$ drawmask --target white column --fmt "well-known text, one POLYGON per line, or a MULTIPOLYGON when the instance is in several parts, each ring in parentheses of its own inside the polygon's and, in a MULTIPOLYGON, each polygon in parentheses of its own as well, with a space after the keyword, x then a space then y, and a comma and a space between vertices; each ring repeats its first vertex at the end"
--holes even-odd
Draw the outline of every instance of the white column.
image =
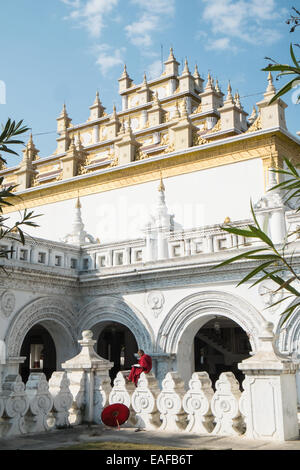
POLYGON ((124 96, 123 94, 122 99, 122 110, 126 110, 128 107, 128 96, 126 95, 124 96))
POLYGON ((246 432, 246 438, 255 439, 268 439, 285 441, 299 439, 299 431, 297 413, 297 398, 295 374, 298 367, 297 365, 288 360, 279 358, 274 351, 273 343, 274 339, 272 323, 265 322, 260 335, 260 344, 258 350, 255 355, 245 360, 238 364, 238 368, 243 371, 246 377, 243 383, 244 392, 242 394, 240 401, 240 407, 241 411, 245 417, 247 427, 246 432))
POLYGON ((100 357, 94 350, 94 345, 96 341, 92 339, 93 335, 92 331, 87 330, 82 332, 82 338, 84 339, 78 341, 82 348, 80 354, 62 364, 62 368, 71 374, 70 378, 72 377, 72 373, 79 372, 85 375, 85 389, 84 393, 86 402, 84 421, 89 423, 98 422, 103 408, 107 404, 104 404, 104 400, 99 400, 99 392, 101 396, 102 387, 103 389, 103 394, 108 396, 109 370, 113 367, 113 363, 100 357))
POLYGON ((270 232, 273 243, 279 243, 277 244, 283 243, 284 240, 286 235, 286 226, 285 213, 284 208, 279 208, 277 209, 272 211, 270 219, 270 232))

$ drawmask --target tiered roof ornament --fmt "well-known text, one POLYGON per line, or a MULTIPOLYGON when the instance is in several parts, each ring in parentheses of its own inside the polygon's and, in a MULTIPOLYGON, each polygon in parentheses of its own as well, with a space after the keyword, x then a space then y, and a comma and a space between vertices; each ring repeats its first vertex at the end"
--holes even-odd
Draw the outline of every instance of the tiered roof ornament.
POLYGON ((124 66, 123 72, 120 78, 118 79, 119 83, 119 92, 125 91, 126 90, 132 86, 133 82, 133 81, 129 76, 127 72, 127 68, 125 63, 124 66))
POLYGON ((74 219, 72 225, 72 231, 63 238, 63 242, 75 245, 83 245, 89 243, 96 243, 96 240, 84 230, 84 225, 82 220, 81 211, 81 205, 79 196, 76 201, 75 208, 75 212, 74 219))
POLYGON ((193 75, 195 82, 196 87, 198 92, 202 92, 203 90, 203 85, 204 81, 201 77, 199 73, 198 67, 196 63, 194 73, 193 75))
POLYGON ((38 154, 39 150, 35 146, 33 142, 32 132, 24 150, 22 150, 23 154, 23 157, 18 169, 17 168, 16 174, 17 176, 18 190, 22 190, 31 187, 33 179, 37 171, 33 167, 32 162, 38 158, 38 154))
POLYGON ((276 89, 273 83, 273 77, 270 71, 267 78, 268 82, 266 91, 264 94, 264 99, 257 104, 259 111, 261 123, 261 127, 264 129, 276 127, 280 127, 284 129, 287 129, 284 110, 288 105, 280 98, 271 104, 269 104, 270 100, 274 97, 276 93, 276 89))
POLYGON ((89 120, 95 120, 101 118, 104 114, 106 108, 103 106, 99 98, 99 93, 97 89, 96 96, 94 102, 92 106, 90 106, 90 115, 89 120))
POLYGON ((173 51, 173 50, 172 46, 170 49, 170 53, 168 58, 167 61, 164 62, 165 67, 164 72, 165 75, 169 75, 178 76, 179 65, 180 65, 178 61, 175 59, 173 51))

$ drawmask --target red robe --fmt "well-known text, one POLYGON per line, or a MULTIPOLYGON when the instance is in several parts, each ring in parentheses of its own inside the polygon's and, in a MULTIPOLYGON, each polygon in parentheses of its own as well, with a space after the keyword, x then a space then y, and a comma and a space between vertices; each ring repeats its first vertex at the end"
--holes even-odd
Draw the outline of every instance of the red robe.
POLYGON ((137 386, 137 383, 140 376, 142 372, 148 373, 151 371, 152 367, 152 360, 150 356, 146 354, 143 354, 138 361, 141 367, 138 367, 132 366, 130 374, 128 378, 131 381, 137 386))

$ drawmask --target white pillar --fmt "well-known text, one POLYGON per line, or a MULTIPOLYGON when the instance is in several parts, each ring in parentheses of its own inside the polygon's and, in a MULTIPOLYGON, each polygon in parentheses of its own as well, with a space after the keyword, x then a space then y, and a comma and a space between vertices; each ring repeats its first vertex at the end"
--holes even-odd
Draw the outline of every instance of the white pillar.
POLYGON ((260 345, 255 355, 245 360, 238 364, 238 368, 243 371, 246 377, 243 383, 244 390, 240 402, 240 408, 245 418, 247 427, 246 432, 246 437, 252 439, 268 439, 285 441, 299 439, 299 431, 297 415, 297 398, 295 374, 298 366, 290 361, 278 357, 275 353, 273 345, 274 338, 273 331, 273 324, 265 321, 260 337, 260 345))
POLYGON ((78 341, 82 348, 81 352, 78 355, 62 364, 62 368, 66 370, 68 373, 80 372, 85 375, 85 389, 84 396, 85 410, 83 420, 88 423, 97 422, 95 418, 101 416, 102 408, 107 405, 103 401, 99 400, 99 392, 101 396, 101 387, 103 383, 103 389, 104 395, 107 395, 107 385, 110 381, 109 374, 109 370, 113 367, 113 363, 100 357, 94 350, 94 345, 96 341, 92 339, 93 335, 92 331, 87 330, 82 332, 82 338, 84 339, 78 341), (94 408, 97 404, 97 409, 94 408))
POLYGON ((286 227, 285 212, 283 207, 276 209, 272 211, 270 219, 270 232, 271 238, 274 244, 278 244, 283 243, 286 236, 286 227))

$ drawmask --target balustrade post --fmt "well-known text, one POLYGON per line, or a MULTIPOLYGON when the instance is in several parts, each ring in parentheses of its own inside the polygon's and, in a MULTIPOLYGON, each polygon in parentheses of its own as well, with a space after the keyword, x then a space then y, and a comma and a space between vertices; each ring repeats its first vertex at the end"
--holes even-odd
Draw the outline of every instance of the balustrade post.
POLYGON ((30 373, 25 389, 29 402, 29 409, 24 419, 25 419, 26 428, 29 432, 36 433, 45 431, 50 429, 47 423, 48 414, 51 410, 53 405, 53 399, 49 391, 49 386, 44 373, 30 373))
POLYGON ((132 396, 132 405, 136 415, 138 423, 137 424, 138 428, 148 430, 157 430, 161 424, 159 413, 157 406, 157 398, 160 392, 159 386, 157 381, 153 373, 145 374, 143 371, 138 381, 137 387, 132 396))
POLYGON ((186 428, 187 422, 187 416, 182 406, 182 400, 185 394, 184 383, 177 372, 168 372, 165 378, 162 382, 162 390, 157 399, 157 407, 160 412, 160 416, 162 420, 160 430, 172 432, 182 431, 186 428))
POLYGON ((132 406, 132 396, 136 388, 133 382, 127 381, 124 377, 129 374, 129 371, 119 371, 114 381, 113 387, 110 393, 109 398, 109 404, 119 403, 123 404, 129 408, 130 413, 127 425, 134 426, 137 424, 136 414, 132 406))
POLYGON ((2 387, 2 391, 0 395, 0 403, 3 399, 4 407, 0 424, 0 437, 9 437, 27 433, 26 432, 24 417, 28 410, 29 406, 29 401, 25 391, 25 386, 19 374, 10 374, 5 377, 2 387))
POLYGON ((291 440, 299 438, 299 429, 297 415, 297 395, 295 375, 299 365, 294 363, 287 359, 283 359, 277 356, 274 349, 274 344, 273 323, 265 322, 262 332, 259 338, 260 342, 259 348, 255 355, 241 362, 238 367, 246 375, 243 384, 244 391, 240 400, 240 409, 245 417, 246 425, 246 438, 257 439, 291 440))
POLYGON ((74 404, 73 407, 77 415, 77 420, 89 423, 101 423, 100 419, 102 410, 108 403, 108 396, 111 389, 109 374, 109 370, 113 367, 113 363, 101 357, 95 352, 94 347, 96 341, 92 339, 93 335, 91 330, 86 330, 82 332, 82 339, 78 341, 82 348, 81 352, 78 355, 62 364, 62 368, 66 370, 71 384, 70 388, 73 395, 74 404), (73 393, 81 392, 78 397, 73 393), (73 386, 72 386, 75 380, 75 391, 73 386), (82 384, 84 387, 82 391, 82 384))
POLYGON ((212 433, 212 434, 217 435, 236 436, 242 434, 244 431, 244 422, 239 409, 239 401, 241 394, 239 387, 239 383, 232 372, 223 372, 220 376, 216 383, 216 391, 212 399, 211 404, 212 412, 216 419, 216 425, 212 433))
POLYGON ((203 434, 207 434, 213 431, 214 427, 214 417, 211 410, 211 403, 214 393, 211 381, 207 372, 203 371, 204 372, 194 372, 189 382, 189 389, 183 398, 183 407, 188 415, 188 424, 186 430, 188 432, 203 434))
POLYGON ((67 376, 67 372, 54 372, 51 377, 49 381, 49 391, 53 399, 53 406, 50 421, 52 421, 52 426, 58 428, 66 428, 70 427, 69 414, 69 410, 71 409, 73 401, 73 396, 71 392, 69 387, 70 381, 67 376))

